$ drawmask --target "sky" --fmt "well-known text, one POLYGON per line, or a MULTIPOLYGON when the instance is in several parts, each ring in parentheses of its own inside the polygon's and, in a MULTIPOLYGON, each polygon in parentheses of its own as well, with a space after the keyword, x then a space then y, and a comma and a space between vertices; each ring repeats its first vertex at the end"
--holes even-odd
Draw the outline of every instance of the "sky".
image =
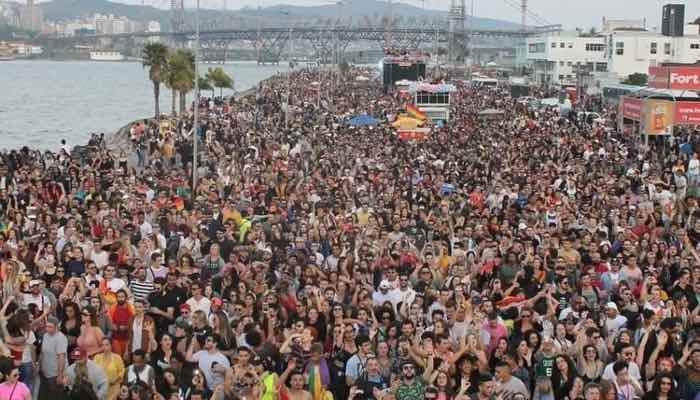
MULTIPOLYGON (((593 27, 600 28, 603 16, 612 19, 640 19, 647 18, 647 28, 660 26, 662 5, 670 2, 686 4, 686 21, 691 22, 700 15, 700 0, 539 0, 528 0, 530 11, 552 24, 562 24, 567 29, 581 28, 586 29, 593 27)), ((519 0, 474 0, 475 16, 507 20, 516 22, 520 21, 519 0)), ((264 7, 280 4, 309 5, 334 4, 336 0, 200 0, 202 5, 213 8, 221 8, 225 2, 230 9, 241 8, 247 6, 255 8, 260 3, 264 7)), ((425 8, 448 10, 451 0, 425 0, 425 8)), ((166 8, 170 0, 145 0, 146 4, 162 5, 166 8)), ((423 6, 423 0, 401 0, 401 2, 408 3, 419 7, 423 6)), ((142 0, 113 0, 122 2, 140 4, 142 0)), ((194 7, 196 0, 185 0, 186 7, 194 7)), ((528 24, 543 25, 536 19, 530 17, 528 24)), ((469 11, 472 0, 465 0, 469 11)))

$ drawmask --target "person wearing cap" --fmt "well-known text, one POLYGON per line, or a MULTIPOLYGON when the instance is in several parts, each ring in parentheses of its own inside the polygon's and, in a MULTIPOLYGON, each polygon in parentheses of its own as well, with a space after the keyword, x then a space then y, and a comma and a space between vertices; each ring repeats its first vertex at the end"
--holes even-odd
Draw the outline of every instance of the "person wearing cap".
POLYGON ((45 333, 42 338, 40 358, 40 386, 38 396, 39 400, 54 400, 63 394, 63 386, 65 379, 65 371, 68 365, 67 358, 67 350, 68 342, 66 337, 59 329, 59 321, 55 316, 51 316, 46 319, 45 333))
POLYGON ((109 387, 107 378, 102 368, 92 360, 89 359, 86 351, 78 347, 71 354, 72 364, 67 368, 66 373, 65 385, 71 389, 75 389, 78 384, 82 382, 88 382, 97 398, 101 400, 106 399, 109 387))
MULTIPOLYGON (((401 377, 398 386, 394 386, 393 392, 398 400, 422 400, 424 397, 424 392, 427 385, 427 373, 422 376, 417 376, 417 368, 415 362, 411 360, 407 361, 404 361, 401 366, 401 377)), ((431 369, 426 369, 428 374, 432 372, 431 369)))
POLYGON ((30 292, 28 293, 24 293, 22 301, 26 307, 32 304, 36 305, 38 315, 33 316, 36 319, 42 319, 48 316, 51 310, 51 302, 49 298, 43 294, 43 289, 45 284, 44 280, 34 279, 29 282, 30 292))
POLYGON ((390 302, 394 308, 394 311, 396 311, 396 305, 402 300, 394 290, 391 284, 388 280, 382 280, 379 285, 378 290, 373 292, 372 296, 373 304, 376 306, 382 306, 386 302, 390 302))
POLYGON ((628 321, 626 317, 620 314, 617 306, 615 302, 608 302, 605 307, 605 315, 604 325, 606 336, 611 337, 616 337, 619 331, 627 326, 628 321))

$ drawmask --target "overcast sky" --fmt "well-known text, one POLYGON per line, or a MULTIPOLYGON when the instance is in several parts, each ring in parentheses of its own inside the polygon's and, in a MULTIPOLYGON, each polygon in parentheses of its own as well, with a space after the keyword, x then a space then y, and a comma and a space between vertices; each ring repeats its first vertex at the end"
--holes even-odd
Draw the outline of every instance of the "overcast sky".
MULTIPOLYGON (((599 28, 603 16, 612 19, 641 19, 646 17, 648 28, 660 26, 660 17, 662 5, 669 2, 682 3, 686 4, 686 21, 691 22, 700 15, 700 0, 670 0, 666 1, 658 0, 528 0, 530 10, 545 20, 554 24, 561 23, 568 29, 579 28, 587 29, 594 26, 599 28)), ((518 5, 521 0, 474 0, 475 16, 502 19, 519 22, 520 18, 518 5)), ((200 0, 202 5, 210 7, 221 8, 225 1, 229 8, 241 8, 245 6, 257 7, 259 1, 265 7, 280 4, 311 5, 334 4, 335 0, 200 0)), ((425 0, 425 7, 445 10, 449 8, 450 0, 425 0)), ((169 6, 170 0, 145 0, 146 4, 151 4, 165 8, 169 6)), ((422 7, 422 0, 401 0, 403 2, 422 7)), ((115 0, 127 3, 141 4, 141 0, 115 0)), ((196 0, 185 0, 186 7, 194 7, 196 0)), ((528 24, 540 25, 537 20, 530 17, 528 24)), ((469 10, 471 0, 465 0, 469 10)))

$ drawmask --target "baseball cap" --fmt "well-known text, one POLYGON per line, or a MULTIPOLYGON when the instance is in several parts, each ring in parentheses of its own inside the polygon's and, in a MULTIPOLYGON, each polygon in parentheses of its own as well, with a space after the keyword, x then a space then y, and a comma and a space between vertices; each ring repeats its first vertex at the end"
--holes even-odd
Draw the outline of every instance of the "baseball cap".
POLYGON ((386 280, 382 280, 380 283, 379 288, 382 289, 391 289, 391 284, 386 280))
POLYGON ((606 304, 606 308, 614 309, 614 310, 618 311, 618 307, 617 307, 616 303, 613 302, 609 302, 606 304))

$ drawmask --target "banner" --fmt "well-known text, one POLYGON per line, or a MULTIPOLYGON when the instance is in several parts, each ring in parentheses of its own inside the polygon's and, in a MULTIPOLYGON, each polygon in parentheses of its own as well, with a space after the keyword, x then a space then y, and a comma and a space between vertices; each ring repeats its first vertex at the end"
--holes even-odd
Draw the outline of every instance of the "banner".
POLYGON ((429 128, 419 128, 411 130, 397 130, 398 138, 404 141, 410 141, 412 140, 417 141, 421 141, 427 139, 427 136, 430 130, 429 128))
POLYGON ((638 98, 624 96, 621 98, 622 108, 622 113, 623 117, 629 119, 638 121, 641 120, 642 106, 643 100, 638 98))
POLYGON ((653 88, 666 89, 687 90, 700 91, 700 66, 678 66, 660 67, 649 67, 648 72, 648 86, 653 88))
POLYGON ((686 101, 680 101, 675 104, 675 111, 674 124, 679 125, 700 125, 700 102, 686 101))
POLYGON ((650 135, 670 135, 672 131, 674 112, 674 102, 663 100, 656 100, 648 99, 644 104, 643 133, 650 135))

